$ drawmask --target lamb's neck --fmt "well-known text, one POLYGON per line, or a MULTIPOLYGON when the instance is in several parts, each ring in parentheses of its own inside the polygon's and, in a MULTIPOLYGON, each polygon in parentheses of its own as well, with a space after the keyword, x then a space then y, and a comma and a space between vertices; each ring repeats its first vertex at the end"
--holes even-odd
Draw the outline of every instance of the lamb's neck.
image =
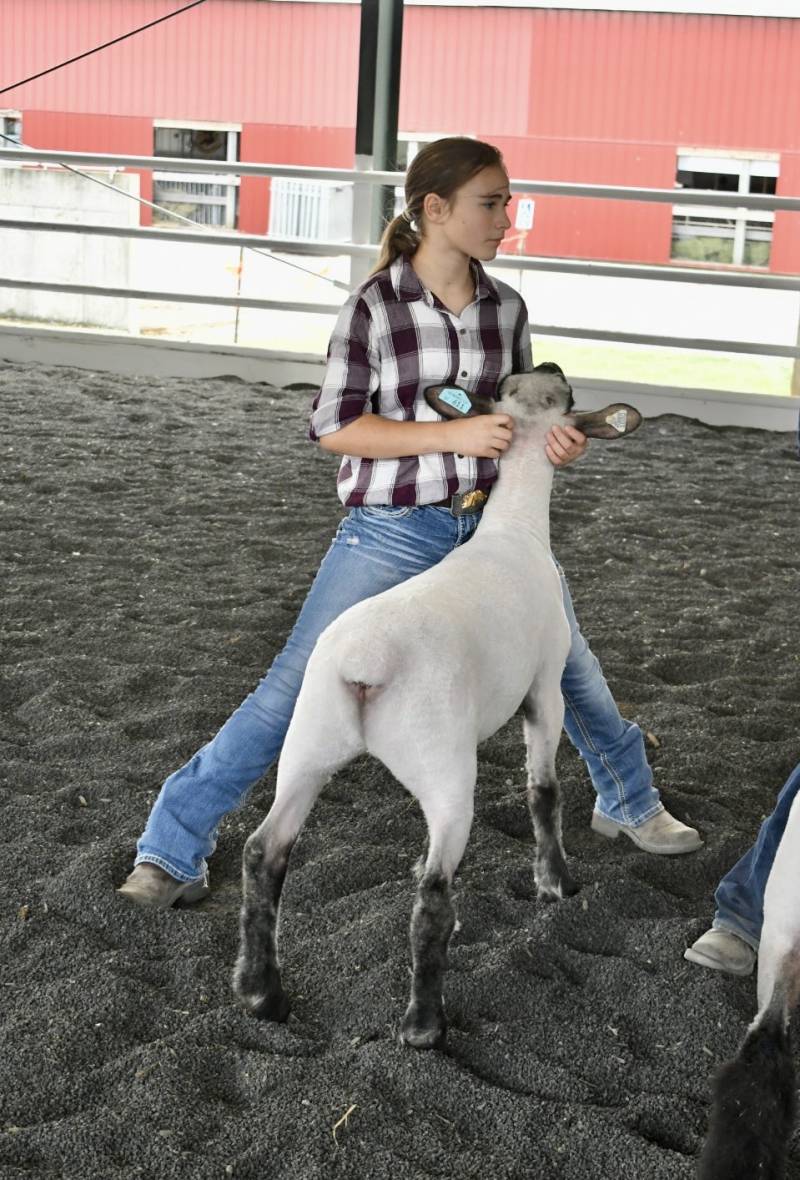
POLYGON ((525 446, 505 457, 501 463, 499 476, 484 511, 480 527, 482 532, 510 527, 513 535, 531 537, 550 550, 549 506, 554 469, 544 452, 543 440, 540 446, 525 446))

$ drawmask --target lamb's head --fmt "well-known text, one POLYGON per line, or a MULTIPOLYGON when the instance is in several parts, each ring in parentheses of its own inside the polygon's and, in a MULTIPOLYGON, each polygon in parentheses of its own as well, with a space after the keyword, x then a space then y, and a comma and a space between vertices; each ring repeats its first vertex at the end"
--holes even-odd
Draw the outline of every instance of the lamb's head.
POLYGON ((629 434, 641 424, 642 416, 632 407, 619 402, 598 411, 580 412, 574 410, 573 391, 562 370, 555 362, 546 361, 536 366, 529 372, 510 375, 500 383, 497 400, 472 394, 456 386, 431 386, 424 392, 428 404, 445 418, 452 418, 497 412, 507 412, 513 417, 516 431, 546 431, 556 424, 572 424, 589 437, 613 439, 629 434))
POLYGON ((570 415, 574 405, 572 388, 560 367, 554 362, 547 361, 538 365, 530 372, 510 375, 501 382, 498 392, 499 397, 493 408, 497 411, 511 414, 517 427, 529 426, 547 430, 556 423, 562 423, 566 415, 570 415))
POLYGON ((507 376, 499 386, 497 399, 469 393, 457 386, 432 386, 425 390, 427 403, 445 418, 454 418, 500 412, 512 414, 517 428, 527 425, 541 425, 546 431, 552 425, 563 420, 573 407, 572 389, 559 366, 553 362, 543 362, 529 372, 507 376))

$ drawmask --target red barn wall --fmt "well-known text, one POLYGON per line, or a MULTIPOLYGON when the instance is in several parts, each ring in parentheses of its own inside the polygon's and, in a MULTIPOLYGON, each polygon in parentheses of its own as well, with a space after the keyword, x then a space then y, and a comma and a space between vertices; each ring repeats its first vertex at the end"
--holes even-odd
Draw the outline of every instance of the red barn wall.
MULTIPOLYGON (((779 153, 779 193, 800 196, 800 19, 541 9, 411 6, 405 9, 399 124, 405 133, 470 133, 500 144, 513 177, 671 188, 680 148, 779 153)), ((40 147, 151 154, 154 118, 242 124, 241 159, 349 167, 353 163, 360 10, 359 5, 211 0, 178 17, 0 97, 0 104, 22 111, 25 142, 40 147)), ((163 0, 5 0, 0 78, 23 78, 170 11, 163 0)), ((671 208, 666 205, 537 197, 534 228, 506 248, 540 254, 667 263, 670 250, 671 208)), ((800 216, 778 213, 770 268, 800 272, 800 216)), ((240 197, 240 229, 262 233, 267 227, 269 181, 244 177, 240 197)), ((151 196, 150 178, 143 174, 142 195, 151 196)))
MULTIPOLYGON (((70 113, 25 109, 23 124, 24 141, 28 144, 55 149, 133 155, 151 155, 153 148, 153 120, 142 117, 118 117, 105 115, 85 114, 78 117, 70 113)), ((140 171, 140 195, 147 200, 152 200, 153 191, 152 172, 140 171)), ((152 224, 152 211, 143 205, 141 211, 141 224, 146 225, 152 224)))
MULTIPOLYGON (((792 212, 776 212, 770 263, 770 269, 775 272, 796 273, 800 270, 800 215, 792 212)), ((778 182, 777 191, 779 195, 795 196, 800 194, 800 152, 786 152, 781 155, 781 172, 778 182)))

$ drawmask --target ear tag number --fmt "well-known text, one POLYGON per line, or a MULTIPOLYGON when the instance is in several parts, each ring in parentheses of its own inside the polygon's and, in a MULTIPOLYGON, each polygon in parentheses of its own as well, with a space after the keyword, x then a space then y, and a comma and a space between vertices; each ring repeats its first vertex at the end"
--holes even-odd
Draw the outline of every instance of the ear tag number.
POLYGON ((606 422, 621 434, 625 433, 627 424, 627 411, 624 409, 620 409, 607 416, 606 422))
POLYGON ((454 409, 463 414, 468 414, 472 407, 471 402, 467 394, 459 388, 455 387, 447 387, 442 389, 439 395, 440 400, 454 409))

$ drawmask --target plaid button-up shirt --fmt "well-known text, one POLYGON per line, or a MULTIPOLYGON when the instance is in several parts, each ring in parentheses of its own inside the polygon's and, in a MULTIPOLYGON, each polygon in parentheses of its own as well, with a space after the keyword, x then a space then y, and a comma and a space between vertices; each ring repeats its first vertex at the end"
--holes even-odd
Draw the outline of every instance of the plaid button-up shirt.
MULTIPOLYGON (((309 434, 314 441, 371 412, 396 420, 438 421, 440 417, 424 402, 424 388, 434 384, 454 384, 482 396, 496 397, 498 384, 507 374, 531 370, 532 360, 527 308, 519 293, 505 283, 492 281, 478 262, 472 262, 476 283, 476 298, 457 316, 422 284, 406 257, 401 256, 388 268, 370 277, 344 303, 332 335, 323 385, 313 403, 309 434)), ((374 459, 343 456, 336 488, 344 506, 381 505, 409 506, 433 503, 459 493, 488 489, 497 477, 497 463, 490 459, 439 453, 389 459, 374 459)))

